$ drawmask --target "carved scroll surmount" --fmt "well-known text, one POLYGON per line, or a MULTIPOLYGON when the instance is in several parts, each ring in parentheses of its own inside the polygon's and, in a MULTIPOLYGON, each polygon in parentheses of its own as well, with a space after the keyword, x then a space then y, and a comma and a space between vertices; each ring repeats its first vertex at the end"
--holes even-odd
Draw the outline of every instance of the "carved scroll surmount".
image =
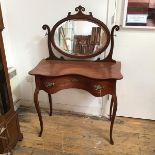
POLYGON ((84 14, 85 10, 85 8, 80 5, 81 6, 76 7, 75 10, 77 13, 73 15, 72 16, 70 11, 68 14, 68 17, 73 16, 78 16, 76 17, 83 16, 89 16, 93 17, 92 12, 89 12, 89 15, 84 14))
POLYGON ((80 5, 81 6, 76 7, 75 10, 76 11, 81 14, 81 13, 85 11, 85 8, 80 5))

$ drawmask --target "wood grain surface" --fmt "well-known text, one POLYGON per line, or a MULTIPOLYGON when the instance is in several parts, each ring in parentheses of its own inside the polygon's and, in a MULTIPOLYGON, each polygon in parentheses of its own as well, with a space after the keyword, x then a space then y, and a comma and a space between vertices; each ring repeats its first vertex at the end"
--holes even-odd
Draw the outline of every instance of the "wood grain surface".
POLYGON ((120 72, 121 67, 121 63, 119 62, 102 62, 84 61, 70 61, 52 60, 47 60, 43 59, 33 70, 28 73, 31 75, 38 75, 54 77, 66 75, 79 75, 90 78, 97 79, 114 79, 119 80, 123 78, 120 72))
POLYGON ((42 77, 35 77, 39 79, 37 86, 39 86, 39 89, 44 91, 50 94, 53 94, 61 90, 66 89, 73 88, 82 89, 87 91, 93 95, 97 97, 103 96, 107 94, 112 94, 113 90, 115 86, 115 80, 110 80, 112 81, 106 80, 94 80, 79 76, 65 76, 54 78, 48 77, 44 77, 40 76, 42 77), (51 86, 46 86, 50 84, 54 84, 51 86), (103 87, 100 89, 96 87, 98 87, 103 87))
POLYGON ((128 118, 118 117, 117 116, 115 124, 116 128, 114 130, 115 145, 109 145, 109 139, 108 135, 109 131, 109 122, 106 118, 90 117, 85 115, 81 115, 63 111, 53 111, 53 116, 49 117, 48 113, 49 109, 43 109, 42 107, 43 119, 47 121, 45 121, 45 127, 46 129, 41 138, 36 135, 36 133, 39 129, 37 115, 33 107, 21 107, 19 111, 19 117, 20 121, 21 129, 24 134, 24 138, 22 142, 18 142, 17 146, 13 151, 14 155, 155 155, 155 121, 128 118))

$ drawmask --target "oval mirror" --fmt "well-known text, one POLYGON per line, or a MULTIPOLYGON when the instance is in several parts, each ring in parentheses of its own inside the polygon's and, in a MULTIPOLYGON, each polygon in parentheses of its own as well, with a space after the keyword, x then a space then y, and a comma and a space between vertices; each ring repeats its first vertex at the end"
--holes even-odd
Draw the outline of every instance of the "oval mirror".
POLYGON ((43 25, 43 29, 46 30, 47 28, 48 32, 48 45, 49 49, 50 57, 55 57, 54 53, 52 52, 55 50, 68 57, 75 58, 91 58, 96 56, 100 54, 105 51, 105 50, 108 46, 110 42, 111 35, 107 26, 101 21, 94 17, 92 13, 90 11, 89 14, 84 14, 85 8, 81 6, 75 8, 76 14, 71 14, 71 12, 68 13, 68 16, 62 19, 55 24, 51 31, 50 32, 50 27, 47 25, 43 25))
POLYGON ((89 21, 79 20, 70 20, 64 22, 57 27, 54 34, 54 42, 57 48, 64 52, 64 54, 70 55, 74 57, 74 56, 79 57, 83 57, 87 56, 94 55, 98 54, 99 52, 104 50, 107 44, 108 38, 106 30, 94 23, 89 21))
POLYGON ((57 27, 54 34, 54 40, 55 44, 59 49, 65 53, 70 55, 81 56, 85 56, 94 54, 99 52, 104 48, 107 43, 107 34, 105 30, 100 26, 97 25, 97 24, 87 21, 73 20, 69 20, 71 21, 66 21, 57 27))

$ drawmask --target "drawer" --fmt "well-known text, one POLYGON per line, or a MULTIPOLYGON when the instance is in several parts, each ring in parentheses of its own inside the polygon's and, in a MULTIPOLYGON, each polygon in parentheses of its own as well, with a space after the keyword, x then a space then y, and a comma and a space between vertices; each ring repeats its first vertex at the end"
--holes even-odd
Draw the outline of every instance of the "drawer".
POLYGON ((86 79, 79 76, 64 76, 60 77, 41 77, 40 80, 41 89, 47 92, 52 94, 64 89, 74 88, 85 89, 86 85, 84 84, 86 81, 86 79))
POLYGON ((93 95, 98 97, 103 96, 107 94, 112 94, 114 90, 115 86, 115 81, 111 80, 93 80, 91 81, 90 90, 93 95))
POLYGON ((103 96, 107 94, 112 94, 113 90, 114 90, 114 86, 115 82, 111 80, 112 81, 106 80, 102 80, 92 79, 80 76, 76 76, 72 75, 71 76, 53 77, 40 77, 40 89, 46 91, 48 93, 52 94, 64 89, 73 88, 75 88, 82 89, 87 91, 93 95, 99 97, 99 96, 103 96))

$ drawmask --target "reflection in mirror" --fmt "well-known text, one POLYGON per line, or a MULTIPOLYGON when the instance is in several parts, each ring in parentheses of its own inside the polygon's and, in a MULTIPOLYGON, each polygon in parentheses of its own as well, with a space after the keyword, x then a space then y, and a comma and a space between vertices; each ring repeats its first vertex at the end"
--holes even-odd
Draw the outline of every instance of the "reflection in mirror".
POLYGON ((70 20, 63 23, 57 28, 54 35, 54 39, 56 46, 64 52, 68 54, 80 56, 85 55, 90 55, 96 53, 102 49, 105 45, 107 40, 107 35, 105 31, 100 27, 96 24, 88 21, 70 20))
POLYGON ((3 114, 8 112, 10 108, 9 99, 8 94, 6 81, 4 73, 4 69, 3 68, 1 54, 0 57, 0 115, 4 115, 3 114))

